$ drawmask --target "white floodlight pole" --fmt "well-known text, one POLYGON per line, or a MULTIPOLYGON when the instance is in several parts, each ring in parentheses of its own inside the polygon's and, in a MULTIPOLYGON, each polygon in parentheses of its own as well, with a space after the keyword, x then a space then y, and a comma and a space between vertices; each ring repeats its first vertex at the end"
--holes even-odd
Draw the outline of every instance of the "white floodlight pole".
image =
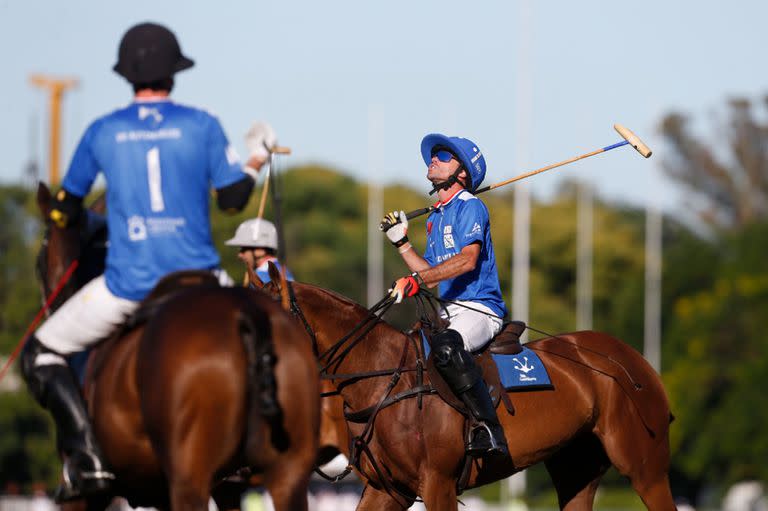
POLYGON ((578 330, 591 330, 593 317, 593 216, 594 200, 592 186, 585 182, 579 182, 577 194, 577 298, 576 322, 578 330))
MULTIPOLYGON (((533 93, 530 60, 532 33, 532 3, 528 0, 523 0, 519 3, 518 16, 518 32, 517 48, 518 62, 516 76, 515 112, 516 138, 515 149, 517 168, 527 168, 530 162, 530 153, 533 93)), ((529 318, 530 231, 530 193, 527 183, 518 183, 515 188, 514 205, 513 261, 512 274, 512 319, 528 322, 529 318)), ((521 471, 507 479, 506 488, 509 496, 514 498, 524 495, 527 486, 525 471, 521 471)), ((527 341, 527 331, 520 340, 527 341)))
POLYGON ((383 192, 380 175, 382 168, 382 123, 383 111, 379 105, 371 105, 368 110, 368 214, 367 285, 367 303, 369 307, 377 303, 384 296, 383 253, 384 247, 383 243, 384 237, 378 227, 383 215, 383 192))
POLYGON ((644 329, 644 356, 657 372, 661 373, 661 282, 662 260, 662 213, 652 197, 649 201, 646 213, 645 274, 644 329))

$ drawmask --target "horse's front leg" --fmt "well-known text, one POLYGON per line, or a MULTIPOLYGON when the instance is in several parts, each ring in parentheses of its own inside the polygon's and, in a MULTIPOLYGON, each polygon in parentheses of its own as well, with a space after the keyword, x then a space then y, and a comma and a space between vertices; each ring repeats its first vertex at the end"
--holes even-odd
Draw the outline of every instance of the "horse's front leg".
POLYGON ((403 506, 385 491, 378 490, 368 485, 365 486, 361 499, 355 511, 404 511, 408 508, 403 506))

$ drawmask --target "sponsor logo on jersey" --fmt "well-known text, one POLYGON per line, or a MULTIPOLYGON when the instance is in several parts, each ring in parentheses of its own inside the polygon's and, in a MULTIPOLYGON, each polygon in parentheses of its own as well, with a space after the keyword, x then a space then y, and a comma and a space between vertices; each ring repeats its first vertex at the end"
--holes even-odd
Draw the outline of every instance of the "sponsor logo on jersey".
POLYGON ((452 234, 452 225, 445 225, 443 231, 443 236, 444 246, 446 249, 455 247, 455 243, 452 234))
POLYGON ((476 222, 473 226, 471 231, 467 234, 466 233, 465 237, 469 237, 473 236, 482 232, 482 229, 479 223, 476 222))
POLYGON ((138 113, 139 120, 143 120, 150 116, 152 116, 154 123, 156 124, 160 123, 163 119, 163 117, 160 113, 157 108, 153 107, 139 106, 138 113))
POLYGON ((115 139, 117 143, 140 141, 150 141, 166 139, 178 139, 182 138, 182 131, 178 128, 166 128, 168 129, 150 130, 135 130, 116 132, 115 139))
POLYGON ((147 218, 135 215, 128 219, 128 236, 131 241, 141 241, 146 239, 150 236, 155 237, 170 236, 177 235, 180 229, 186 225, 186 220, 182 217, 151 217, 147 218))
POLYGON ((147 239, 147 230, 145 222, 143 217, 134 215, 128 219, 128 236, 131 241, 139 241, 147 239))
POLYGON ((455 256, 457 254, 451 253, 447 253, 449 254, 439 255, 438 255, 436 259, 438 264, 451 258, 455 256))

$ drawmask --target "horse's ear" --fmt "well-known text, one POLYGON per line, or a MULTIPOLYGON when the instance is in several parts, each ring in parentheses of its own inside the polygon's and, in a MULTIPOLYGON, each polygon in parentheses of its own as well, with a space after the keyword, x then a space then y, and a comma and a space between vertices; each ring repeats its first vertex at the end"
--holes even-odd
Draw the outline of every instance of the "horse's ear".
POLYGON ((264 283, 253 270, 249 264, 246 261, 245 264, 246 272, 244 280, 244 286, 247 287, 250 283, 260 289, 264 287, 264 283))
POLYGON ((41 180, 38 185, 37 194, 37 203, 43 219, 45 221, 47 221, 49 216, 50 210, 50 205, 52 197, 50 190, 41 180))
POLYGON ((270 261, 268 263, 268 272, 270 279, 270 281, 274 283, 279 286, 282 282, 280 276, 280 272, 274 262, 270 261))
POLYGON ((104 216, 106 212, 106 194, 102 193, 92 202, 88 209, 93 212, 99 215, 104 216))
POLYGON ((287 312, 291 312, 290 300, 286 275, 286 267, 282 265, 280 273, 280 284, 281 298, 281 302, 283 309, 287 312))

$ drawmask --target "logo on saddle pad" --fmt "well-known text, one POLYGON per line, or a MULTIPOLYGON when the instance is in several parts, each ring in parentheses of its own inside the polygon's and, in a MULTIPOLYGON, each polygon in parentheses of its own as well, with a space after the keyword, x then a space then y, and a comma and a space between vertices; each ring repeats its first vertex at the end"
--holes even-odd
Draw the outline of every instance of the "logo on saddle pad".
MULTIPOLYGON (((544 390, 553 388, 547 369, 537 354, 529 348, 523 346, 522 351, 514 355, 508 355, 492 353, 492 358, 498 368, 501 385, 505 390, 510 391, 544 390)), ((425 334, 421 330, 421 338, 425 356, 429 356, 431 350, 425 334)))
POLYGON ((536 353, 529 348, 523 347, 523 351, 515 355, 507 355, 493 354, 492 357, 498 367, 501 381, 503 386, 506 390, 517 390, 551 388, 552 386, 547 370, 536 353))

